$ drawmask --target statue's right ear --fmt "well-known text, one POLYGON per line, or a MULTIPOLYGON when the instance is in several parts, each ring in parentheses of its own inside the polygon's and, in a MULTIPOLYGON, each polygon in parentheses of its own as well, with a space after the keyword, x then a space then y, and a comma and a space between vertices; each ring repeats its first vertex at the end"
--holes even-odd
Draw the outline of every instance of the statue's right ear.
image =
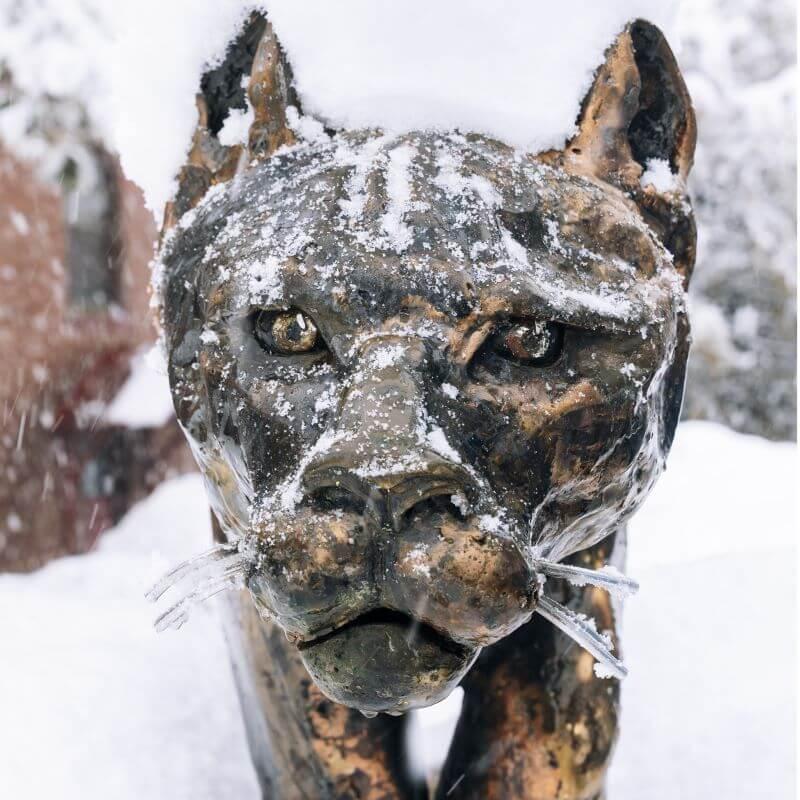
POLYGON ((693 161, 696 139, 696 121, 688 91, 674 56, 662 32, 649 22, 639 20, 627 26, 610 48, 583 103, 578 122, 578 132, 563 150, 564 164, 567 169, 596 178, 617 186, 633 197, 675 258, 676 266, 688 282, 694 260, 694 222, 688 209, 686 183, 693 161), (669 180, 642 184, 642 173, 657 163, 669 180))
POLYGON ((197 204, 212 185, 230 180, 242 167, 254 159, 268 157, 283 145, 294 143, 295 137, 287 122, 287 108, 291 105, 300 108, 292 86, 290 68, 270 22, 262 14, 254 13, 229 48, 222 63, 202 76, 200 92, 197 96, 198 120, 187 161, 178 174, 178 189, 173 200, 166 206, 162 235, 176 224, 183 214, 197 204), (247 102, 251 105, 254 118, 245 144, 225 146, 220 143, 218 136, 226 119, 233 109, 246 110, 247 102))
POLYGON ((594 82, 583 103, 578 123, 579 131, 566 148, 565 154, 570 162, 578 162, 598 178, 628 188, 637 183, 648 162, 656 159, 667 162, 675 175, 685 182, 691 168, 696 140, 696 122, 690 98, 675 58, 663 34, 653 25, 643 20, 628 25, 607 52, 605 61, 596 74, 594 82))

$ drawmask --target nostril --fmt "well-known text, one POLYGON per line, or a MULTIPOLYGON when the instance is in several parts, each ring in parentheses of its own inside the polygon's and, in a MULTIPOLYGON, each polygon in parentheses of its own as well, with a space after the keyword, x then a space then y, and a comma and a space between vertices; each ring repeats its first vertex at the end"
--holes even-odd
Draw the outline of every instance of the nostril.
POLYGON ((463 493, 451 490, 425 497, 414 503, 401 514, 401 522, 403 526, 410 526, 414 521, 437 515, 448 515, 460 519, 466 519, 469 514, 469 502, 463 493))
POLYGON ((311 492, 307 497, 307 504, 317 510, 325 512, 337 511, 337 510, 361 515, 364 513, 366 504, 363 498, 342 486, 331 485, 318 488, 311 492))

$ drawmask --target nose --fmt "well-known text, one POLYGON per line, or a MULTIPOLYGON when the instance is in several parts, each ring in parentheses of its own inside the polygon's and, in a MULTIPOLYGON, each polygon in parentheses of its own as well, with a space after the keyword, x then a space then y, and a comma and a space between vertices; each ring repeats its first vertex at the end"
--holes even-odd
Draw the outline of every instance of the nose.
POLYGON ((425 404, 426 371, 429 364, 424 341, 396 337, 383 337, 371 340, 363 349, 355 373, 359 376, 344 391, 339 404, 338 420, 332 445, 309 463, 303 475, 305 494, 312 503, 328 508, 357 508, 369 513, 379 525, 387 524, 398 531, 420 505, 435 502, 445 506, 454 495, 472 502, 478 497, 478 488, 470 474, 458 461, 458 454, 448 446, 443 435, 431 436, 432 424, 428 419, 425 404))
POLYGON ((446 508, 453 513, 461 514, 468 503, 477 497, 477 489, 470 475, 464 470, 431 452, 415 453, 415 464, 412 473, 403 472, 401 464, 395 469, 378 470, 374 475, 362 476, 357 465, 358 452, 346 447, 328 454, 308 467, 304 477, 305 495, 313 506, 327 510, 350 510, 368 514, 378 526, 388 525, 397 532, 401 531, 408 519, 429 507, 446 508))

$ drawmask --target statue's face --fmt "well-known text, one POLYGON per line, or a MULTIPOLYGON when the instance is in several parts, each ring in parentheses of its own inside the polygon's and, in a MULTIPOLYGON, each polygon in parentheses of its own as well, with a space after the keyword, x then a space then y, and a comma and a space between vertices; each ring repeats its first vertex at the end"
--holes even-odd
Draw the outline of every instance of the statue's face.
POLYGON ((296 641, 312 677, 335 700, 369 711, 395 711, 436 702, 460 679, 481 647, 498 641, 531 617, 539 593, 533 557, 561 558, 608 535, 634 510, 659 472, 676 421, 685 356, 681 285, 669 256, 629 198, 607 184, 575 176, 482 138, 418 134, 395 138, 350 134, 284 151, 210 194, 178 227, 163 251, 163 314, 176 409, 205 476, 214 512, 226 536, 257 542, 259 555, 248 583, 255 603, 296 641))

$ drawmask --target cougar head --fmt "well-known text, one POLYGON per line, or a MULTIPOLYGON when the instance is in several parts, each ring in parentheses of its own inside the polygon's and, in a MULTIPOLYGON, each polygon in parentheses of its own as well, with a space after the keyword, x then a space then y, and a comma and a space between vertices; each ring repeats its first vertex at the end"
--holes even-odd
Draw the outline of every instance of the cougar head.
MULTIPOLYGON (((300 141, 286 122, 291 95, 285 61, 269 24, 254 20, 240 42, 257 41, 248 91, 256 112, 248 148, 226 149, 216 144, 210 119, 218 98, 207 88, 194 149, 168 217, 158 281, 175 408, 203 471, 214 515, 225 538, 250 542, 255 553, 248 584, 254 603, 295 641, 314 680, 332 699, 363 710, 396 712, 437 702, 458 682, 478 654, 531 618, 540 588, 534 558, 560 559, 612 533, 635 510, 660 472, 678 417, 689 338, 683 300, 694 256, 694 227, 684 188, 695 142, 692 109, 674 59, 661 34, 646 22, 631 24, 611 47, 582 108, 577 134, 562 151, 527 155, 480 135, 420 131, 394 136, 375 131, 319 132, 300 141), (651 158, 667 161, 675 180, 670 190, 641 185, 642 169, 651 158)), ((231 59, 219 69, 241 69, 241 59, 231 59)))

